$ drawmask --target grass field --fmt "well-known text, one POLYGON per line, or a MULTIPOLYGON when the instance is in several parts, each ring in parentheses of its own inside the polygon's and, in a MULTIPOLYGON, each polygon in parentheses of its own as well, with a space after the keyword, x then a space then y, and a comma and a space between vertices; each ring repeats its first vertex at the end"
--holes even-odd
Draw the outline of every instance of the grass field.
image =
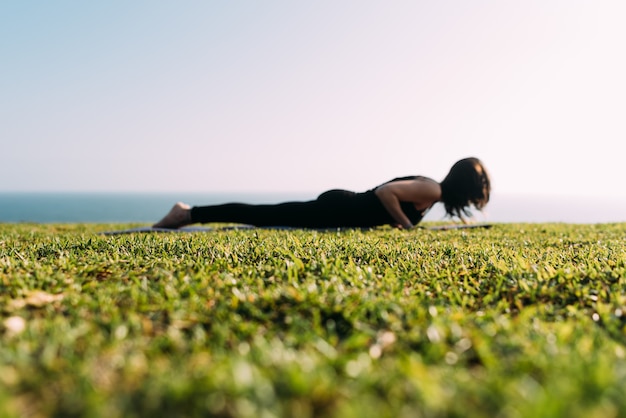
POLYGON ((103 237, 98 231, 130 225, 50 225, 0 224, 0 417, 314 417, 626 417, 626 224, 596 225, 537 224, 499 224, 490 229, 461 231, 391 230, 326 232, 253 230, 192 234, 144 234, 103 237))

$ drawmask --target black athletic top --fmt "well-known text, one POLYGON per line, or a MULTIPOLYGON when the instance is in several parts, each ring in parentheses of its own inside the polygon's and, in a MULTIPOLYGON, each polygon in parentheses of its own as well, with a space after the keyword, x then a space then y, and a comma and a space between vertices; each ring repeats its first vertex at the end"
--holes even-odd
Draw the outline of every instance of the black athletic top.
MULTIPOLYGON (((386 209, 375 193, 376 189, 386 184, 397 181, 420 179, 427 179, 422 176, 406 176, 393 179, 363 193, 357 193, 345 190, 331 190, 321 194, 316 200, 321 204, 326 203, 328 208, 333 213, 327 213, 326 216, 322 216, 325 226, 336 227, 370 227, 397 223, 391 215, 386 209)), ((417 210, 412 202, 400 202, 401 208, 413 225, 418 224, 424 216, 427 210, 417 210)))
MULTIPOLYGON (((401 208, 402 210, 409 219, 413 225, 418 224, 423 218, 428 210, 429 209, 422 210, 418 210, 412 202, 400 202, 401 208)), ((394 178, 394 179, 380 185, 373 189, 372 192, 373 192, 380 187, 386 184, 397 181, 422 179, 423 180, 432 180, 428 178, 423 176, 406 176, 404 177, 394 178)), ((392 224, 397 222, 389 215, 392 220, 392 224)))

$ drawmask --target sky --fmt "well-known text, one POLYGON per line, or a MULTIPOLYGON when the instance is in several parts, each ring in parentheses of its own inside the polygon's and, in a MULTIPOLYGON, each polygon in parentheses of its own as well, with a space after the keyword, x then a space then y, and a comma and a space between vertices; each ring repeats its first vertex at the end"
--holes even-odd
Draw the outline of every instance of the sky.
POLYGON ((397 176, 419 174, 441 180, 455 161, 471 155, 482 159, 491 175, 494 193, 585 197, 610 196, 626 197, 623 163, 626 153, 626 4, 623 0, 506 1, 498 0, 386 1, 354 0, 286 1, 119 1, 93 2, 58 0, 53 2, 22 0, 0 3, 0 191, 301 192, 341 188, 363 191, 397 176))

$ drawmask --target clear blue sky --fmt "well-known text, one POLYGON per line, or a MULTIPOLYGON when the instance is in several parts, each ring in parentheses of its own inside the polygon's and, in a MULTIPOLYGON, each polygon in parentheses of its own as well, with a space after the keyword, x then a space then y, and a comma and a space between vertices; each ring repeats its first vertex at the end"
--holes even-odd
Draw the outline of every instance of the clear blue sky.
POLYGON ((585 196, 626 195, 624 165, 626 147, 626 1, 508 1, 272 1, 19 1, 0 3, 0 191, 320 191, 335 187, 364 190, 398 175, 421 174, 440 180, 455 160, 474 155, 484 160, 493 178, 494 192, 585 196))

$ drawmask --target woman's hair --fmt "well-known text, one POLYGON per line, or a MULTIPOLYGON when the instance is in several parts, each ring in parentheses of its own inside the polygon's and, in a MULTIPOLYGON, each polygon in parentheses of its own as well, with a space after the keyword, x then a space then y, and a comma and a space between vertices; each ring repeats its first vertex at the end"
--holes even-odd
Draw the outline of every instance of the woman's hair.
POLYGON ((450 216, 457 216, 463 220, 463 215, 470 216, 469 206, 471 205, 480 210, 488 203, 491 189, 489 175, 480 160, 472 157, 463 159, 458 161, 454 164, 445 178, 440 184, 442 191, 442 199, 446 213, 450 216))

